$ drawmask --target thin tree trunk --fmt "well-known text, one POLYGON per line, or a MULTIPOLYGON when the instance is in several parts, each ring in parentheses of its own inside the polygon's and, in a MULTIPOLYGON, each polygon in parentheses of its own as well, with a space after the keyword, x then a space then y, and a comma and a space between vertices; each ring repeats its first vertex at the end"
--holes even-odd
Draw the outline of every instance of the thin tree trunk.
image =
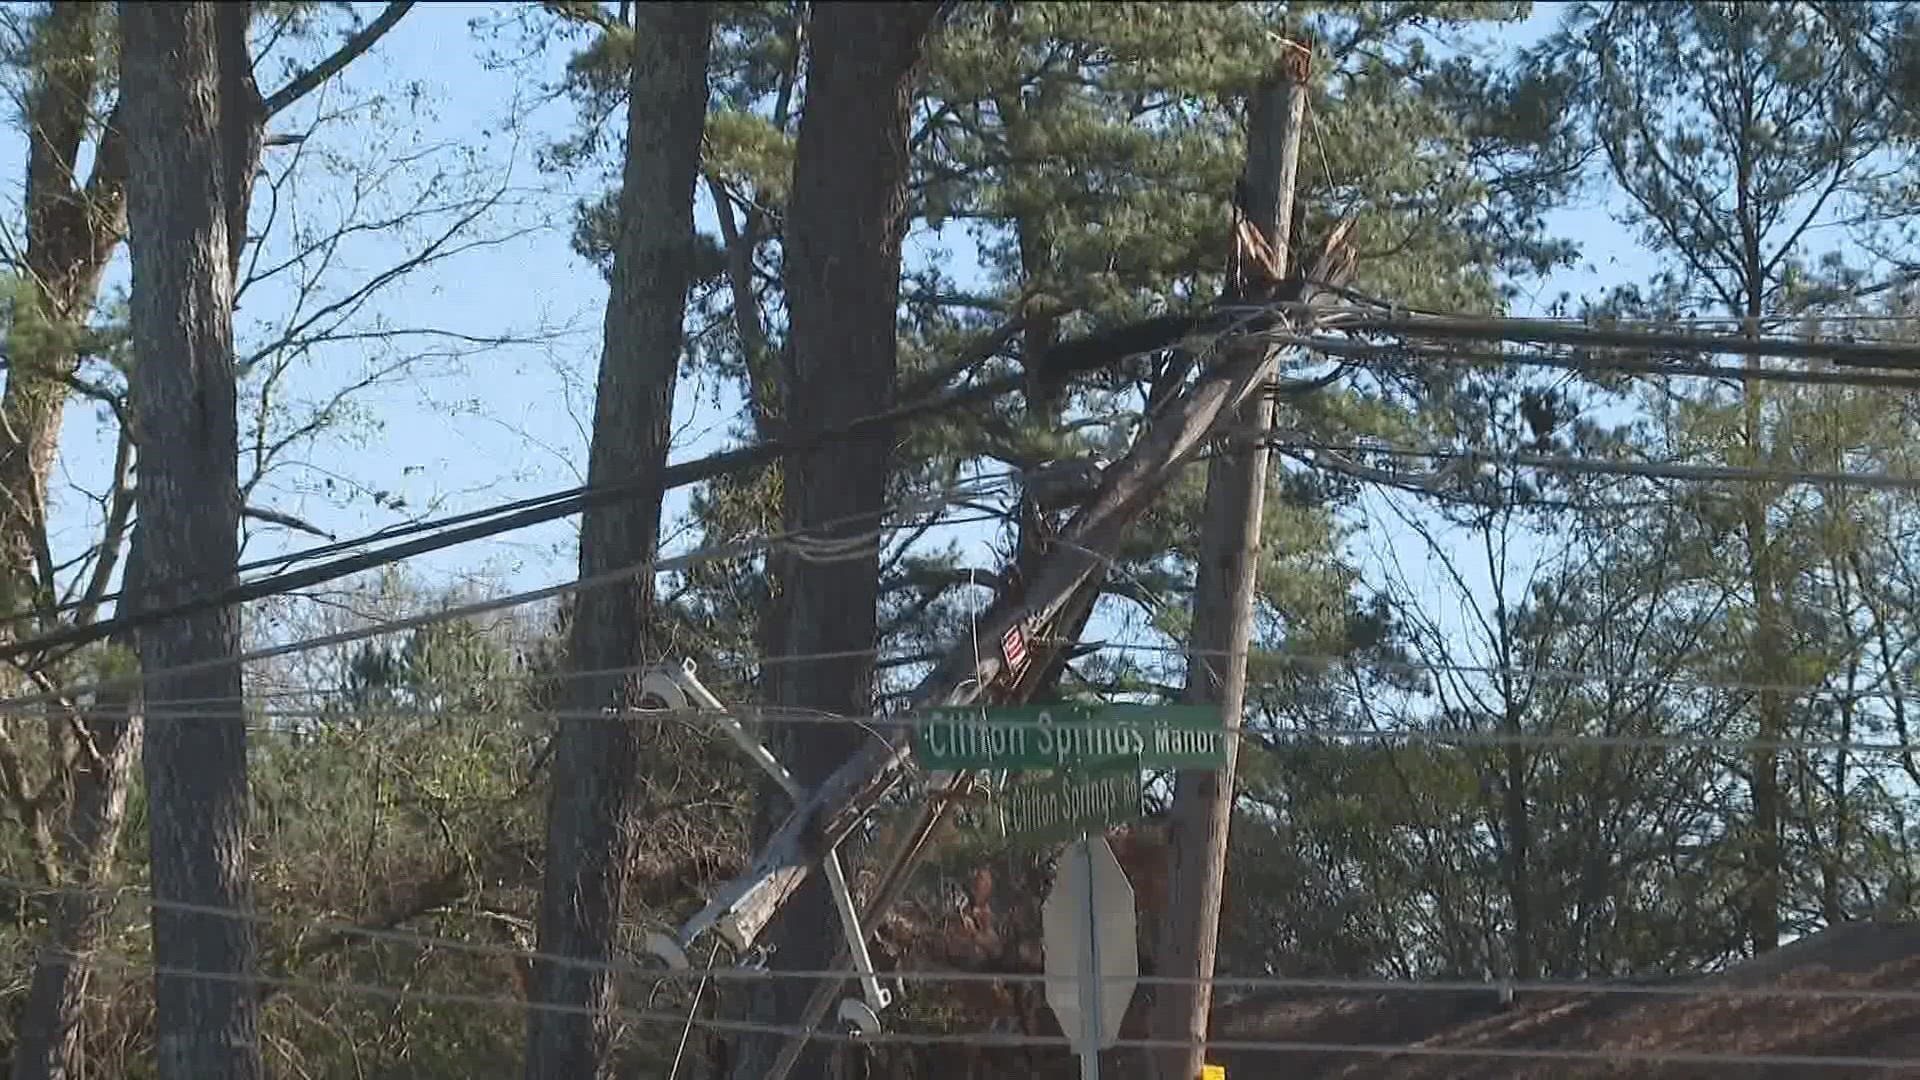
MULTIPOLYGON (((1753 814, 1753 843, 1748 856, 1750 891, 1748 919, 1751 946, 1757 955, 1778 948, 1782 866, 1781 817, 1782 798, 1778 749, 1763 746, 1752 751, 1750 788, 1753 814)), ((1749 573, 1756 606, 1755 663, 1762 682, 1776 682, 1786 660, 1780 639, 1776 583, 1764 503, 1749 497, 1744 517, 1750 554, 1749 573)), ((1758 739, 1764 743, 1785 739, 1787 730, 1787 703, 1778 689, 1760 690, 1758 739)))
MULTIPOLYGON (((136 355, 131 388, 141 457, 138 487, 142 557, 148 582, 166 584, 146 599, 162 604, 234 586, 238 547, 237 422, 232 337, 233 277, 260 139, 260 101, 252 86, 246 43, 249 4, 121 4, 122 81, 132 171, 142 180, 130 193, 132 290, 131 321, 136 355)), ((239 613, 230 607, 170 619, 139 633, 150 727, 145 761, 150 821, 154 898, 247 914, 253 905, 247 865, 247 761, 238 664, 239 613), (219 717, 164 716, 174 701, 211 701, 219 717)), ((167 1080, 241 1080, 262 1075, 255 988, 245 983, 257 966, 253 927, 245 918, 157 906, 153 914, 158 1075, 167 1080)))
MULTIPOLYGON (((710 173, 708 183, 726 256, 726 268, 733 305, 733 319, 746 371, 747 405, 756 441, 770 443, 784 438, 783 414, 786 356, 771 343, 755 286, 756 257, 770 225, 757 200, 767 198, 766 192, 755 192, 756 202, 743 208, 738 222, 726 186, 710 173)), ((776 654, 783 625, 783 552, 765 552, 762 578, 768 594, 753 620, 755 646, 762 658, 776 654)), ((772 128, 784 133, 789 126, 805 32, 805 10, 798 4, 787 7, 783 46, 789 51, 769 117, 772 128)), ((779 793, 768 787, 756 801, 755 836, 765 835, 779 824, 764 817, 778 806, 779 793)), ((761 664, 756 686, 761 701, 775 701, 782 664, 761 664)), ((757 482, 773 490, 779 490, 781 464, 771 463, 757 482)))
MULTIPOLYGON (((712 12, 707 4, 657 4, 637 8, 619 240, 615 250, 588 472, 589 485, 610 485, 660 477, 666 461, 689 278, 694 196, 705 115, 712 12)), ((549 800, 547 862, 539 914, 539 952, 582 959, 594 967, 538 962, 533 977, 534 1002, 561 1008, 530 1012, 526 1076, 546 1080, 577 1080, 603 1075, 608 1064, 616 990, 609 968, 632 856, 644 735, 632 718, 591 714, 638 705, 637 674, 570 680, 565 699, 569 713, 556 736, 549 800)), ((653 574, 644 570, 617 586, 582 592, 570 626, 569 665, 575 673, 635 667, 648 660, 645 638, 655 603, 653 574)), ((655 486, 627 501, 589 508, 583 516, 579 565, 582 578, 648 562, 657 550, 663 489, 655 486)))
POLYGON ((1512 976, 1523 981, 1539 978, 1535 944, 1539 932, 1534 908, 1533 853, 1533 834, 1528 793, 1528 749, 1517 740, 1522 732, 1522 718, 1520 706, 1509 698, 1502 722, 1502 733, 1515 740, 1503 748, 1502 817, 1504 832, 1503 860, 1506 864, 1507 882, 1513 922, 1511 953, 1512 976))
MULTIPOLYGON (((1781 824, 1782 793, 1778 767, 1779 750, 1765 746, 1750 753, 1753 844, 1747 849, 1749 890, 1748 928, 1751 947, 1757 955, 1779 947, 1782 861, 1781 824)), ((1780 682, 1788 661, 1783 640, 1774 550, 1767 517, 1768 504, 1758 488, 1750 485, 1742 498, 1742 513, 1749 557, 1748 570, 1755 610, 1755 637, 1752 656, 1759 682, 1770 687, 1780 682)), ((1749 467, 1760 467, 1765 442, 1762 385, 1750 383, 1744 388, 1743 425, 1749 467)), ((1765 743, 1787 737, 1789 703, 1777 688, 1759 691, 1758 739, 1765 743)), ((1756 336, 1761 306, 1757 291, 1751 290, 1746 312, 1748 336, 1756 336)), ((1761 365, 1758 356, 1747 357, 1749 368, 1761 365)), ((1749 259, 1757 265, 1757 251, 1749 259)))
MULTIPOLYGON (((95 149, 91 177, 81 186, 75 172, 99 78, 106 10, 102 5, 62 0, 38 19, 33 40, 42 57, 35 69, 26 110, 28 128, 26 281, 12 327, 5 392, 0 403, 0 616, 46 606, 53 584, 43 579, 48 488, 71 378, 79 367, 79 346, 107 263, 125 229, 125 147, 116 118, 111 119, 95 149)), ((38 958, 22 1013, 12 1072, 15 1077, 65 1077, 81 1067, 80 1011, 88 975, 84 958, 94 945, 106 914, 93 898, 66 894, 56 904, 47 946, 38 958)), ((88 886, 108 875, 119 838, 129 767, 139 742, 139 723, 127 717, 132 695, 110 695, 98 703, 100 713, 81 722, 94 741, 63 780, 71 793, 58 845, 60 868, 69 884, 88 886)), ((111 523, 101 539, 100 566, 112 567, 123 536, 111 523)), ((14 638, 23 624, 0 625, 0 637, 14 638)))
MULTIPOLYGON (((945 9, 941 4, 825 4, 814 8, 809 34, 811 62, 784 239, 792 364, 786 418, 791 434, 840 425, 891 408, 897 374, 896 328, 901 252, 907 221, 908 134, 913 83, 927 35, 945 9)), ((878 545, 859 557, 830 563, 789 560, 784 581, 782 653, 868 650, 876 644, 878 545)), ((864 534, 881 524, 875 518, 830 525, 853 514, 875 514, 883 507, 892 439, 880 434, 789 458, 784 472, 783 525, 837 538, 864 534)), ((873 667, 870 656, 792 665, 776 679, 778 704, 857 715, 871 711, 873 667)), ((789 902, 773 931, 774 963, 781 968, 822 969, 832 965, 839 945, 836 917, 823 879, 815 875, 789 902)), ((777 740, 786 765, 804 784, 818 783, 849 758, 865 736, 858 728, 825 726, 777 740)), ((807 980, 778 980, 755 991, 753 1018, 778 1023, 800 1015, 815 986, 807 980)), ((759 1080, 780 1048, 778 1038, 746 1038, 734 1064, 734 1077, 759 1080)), ((814 1049, 800 1062, 798 1077, 825 1076, 827 1056, 814 1049)))
MULTIPOLYGON (((105 270, 127 232, 128 114, 123 91, 94 145, 90 173, 82 184, 77 171, 82 141, 93 125, 92 108, 114 52, 106 46, 112 8, 89 0, 55 0, 34 25, 35 64, 28 102, 26 293, 14 312, 6 392, 0 400, 0 582, 10 615, 30 600, 45 604, 51 597, 45 531, 48 477, 58 448, 61 419, 87 346, 88 324, 105 270)), ((115 694, 103 698, 77 726, 70 774, 55 774, 70 795, 59 845, 61 865, 70 881, 85 884, 107 880, 117 849, 132 771, 143 733, 137 713, 138 694, 115 694)), ((109 909, 69 896, 54 914, 51 945, 39 962, 21 1019, 23 1040, 34 1044, 15 1055, 16 1075, 47 1076, 81 1072, 80 1004, 87 984, 84 959, 97 940, 109 909)), ((252 179, 261 151, 265 116, 252 82, 245 30, 247 5, 233 5, 223 13, 221 151, 232 196, 224 210, 229 237, 243 237, 252 179)), ((76 626, 92 622, 114 574, 132 514, 133 419, 121 402, 109 400, 122 426, 107 514, 87 588, 71 618, 76 626)), ((290 81, 269 106, 284 110, 380 40, 411 4, 396 3, 327 58, 290 81)), ((129 612, 138 572, 129 554, 119 612, 129 612)), ((244 242, 229 242, 229 270, 237 267, 244 242)), ((119 648, 138 649, 130 634, 108 638, 119 648)), ((17 635, 18 624, 6 625, 0 638, 17 635)))
MULTIPOLYGON (((88 964, 114 906, 111 898, 99 892, 63 892, 55 908, 52 946, 37 961, 21 1019, 19 1044, 14 1048, 13 1080, 65 1080, 86 1075, 82 1008, 90 971, 88 964)), ((124 688, 100 694, 93 715, 81 721, 86 737, 75 767, 73 794, 61 840, 61 851, 70 889, 89 890, 109 883, 124 819, 132 769, 142 736, 137 694, 124 688)), ((141 560, 136 536, 123 581, 122 611, 131 611, 137 601, 141 560)), ((115 648, 135 648, 131 634, 120 634, 112 641, 115 648)))

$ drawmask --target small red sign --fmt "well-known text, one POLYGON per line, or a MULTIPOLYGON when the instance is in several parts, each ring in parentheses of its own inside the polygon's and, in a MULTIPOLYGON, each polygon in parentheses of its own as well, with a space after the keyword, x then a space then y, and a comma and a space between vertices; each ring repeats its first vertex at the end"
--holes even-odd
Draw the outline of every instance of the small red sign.
POLYGON ((1026 665, 1029 657, 1027 645, 1020 624, 1016 623, 1007 630, 1002 639, 1003 657, 1011 675, 1017 677, 1026 665))

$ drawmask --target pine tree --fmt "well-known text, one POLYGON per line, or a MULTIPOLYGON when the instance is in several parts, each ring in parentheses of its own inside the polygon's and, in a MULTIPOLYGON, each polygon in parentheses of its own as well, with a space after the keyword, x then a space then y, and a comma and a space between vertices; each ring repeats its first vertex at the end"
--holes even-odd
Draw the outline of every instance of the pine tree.
MULTIPOLYGON (((614 998, 611 962, 633 857, 645 770, 641 757, 652 733, 626 711, 640 705, 641 668, 659 647, 645 640, 656 625, 653 575, 642 571, 616 587, 584 591, 572 615, 569 663, 577 673, 628 672, 573 679, 564 698, 570 714, 555 737, 546 865, 540 915, 541 952, 591 961, 586 965, 536 964, 534 1000, 568 1008, 529 1014, 528 1078, 598 1076, 608 1068, 614 998)), ((693 198, 707 98, 707 60, 712 33, 711 11, 703 4, 642 7, 632 30, 626 162, 614 242, 588 482, 598 485, 644 482, 665 467, 690 277, 693 198)), ((662 489, 654 488, 623 502, 587 510, 581 527, 580 576, 585 579, 650 562, 658 550, 662 489)))
MULTIPOLYGON (((1912 154, 1899 101, 1885 92, 1892 57, 1875 43, 1900 30, 1896 8, 1872 3, 1810 9, 1793 5, 1692 3, 1665 5, 1581 5, 1540 56, 1580 75, 1582 119, 1604 156, 1607 176, 1629 199, 1629 219, 1672 267, 1644 299, 1654 316, 1717 311, 1756 335, 1835 293, 1844 295, 1854 268, 1814 247, 1823 232, 1841 228, 1869 252, 1890 238, 1885 223, 1920 208, 1895 178, 1912 154)), ((1808 674, 1794 661, 1797 581, 1815 569, 1793 526, 1795 499, 1779 484, 1744 484, 1730 503, 1711 508, 1737 523, 1727 536, 1743 548, 1740 668, 1751 681, 1803 683, 1808 674)), ((1790 468, 1800 457, 1794 433, 1805 428, 1812 401, 1750 383, 1737 396, 1705 393, 1675 413, 1666 430, 1675 450, 1760 468, 1790 468)), ((1745 765, 1751 812, 1734 852, 1745 869, 1746 932, 1756 953, 1778 945, 1789 871, 1784 834, 1793 779, 1781 775, 1779 754, 1761 749, 1745 765)), ((1759 693, 1751 731, 1761 741, 1790 736, 1798 698, 1776 689, 1759 693)))

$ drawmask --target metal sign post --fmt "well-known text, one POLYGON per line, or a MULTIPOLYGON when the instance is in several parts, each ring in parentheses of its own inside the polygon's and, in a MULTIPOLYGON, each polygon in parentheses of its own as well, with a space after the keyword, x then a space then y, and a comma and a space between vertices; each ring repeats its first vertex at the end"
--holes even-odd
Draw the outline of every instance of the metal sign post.
POLYGON ((1088 884, 1085 900, 1086 927, 1082 937, 1084 948, 1080 958, 1079 977, 1083 1018, 1080 1052, 1083 1080, 1099 1080, 1099 1052, 1101 1044, 1101 960, 1099 948, 1097 893, 1092 886, 1094 873, 1093 848, 1084 834, 1075 846, 1082 862, 1083 873, 1088 884))

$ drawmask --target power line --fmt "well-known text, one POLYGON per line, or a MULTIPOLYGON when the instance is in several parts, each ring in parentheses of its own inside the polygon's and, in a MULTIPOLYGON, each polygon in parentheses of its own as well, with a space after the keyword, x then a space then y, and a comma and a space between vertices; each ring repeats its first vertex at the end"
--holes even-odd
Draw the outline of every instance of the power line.
MULTIPOLYGON (((706 970, 664 968, 627 960, 599 960, 410 930, 366 926, 342 920, 160 899, 145 887, 48 885, 0 875, 0 886, 24 897, 72 897, 137 903, 163 910, 263 925, 280 925, 356 939, 487 958, 534 962, 665 982, 720 981, 740 983, 858 978, 854 969, 783 969, 733 965, 706 970)), ((1698 999, 1873 1002, 1920 1004, 1920 990, 1873 987, 1821 988, 1817 987, 1568 979, 1463 980, 1348 977, 1214 976, 1210 978, 1140 975, 1134 981, 1143 986, 1209 985, 1216 989, 1256 992, 1312 991, 1337 993, 1502 994, 1579 995, 1698 999)), ((898 968, 881 973, 886 979, 906 984, 1041 984, 1050 980, 1043 972, 898 968)))
MULTIPOLYGON (((1518 731, 1431 727, 1277 726, 1247 724, 1240 727, 1216 729, 1220 735, 1274 751, 1287 744, 1327 742, 1392 743, 1421 746, 1486 748, 1516 746, 1569 750, 1611 749, 1826 754, 1920 755, 1920 741, 1846 738, 1785 737, 1769 739, 1697 734, 1621 734, 1574 731, 1518 731)), ((313 734, 311 730, 259 723, 263 721, 410 720, 460 718, 465 710, 370 707, 351 713, 322 709, 162 708, 98 710, 101 717, 137 716, 149 723, 177 721, 252 721, 248 730, 264 735, 295 737, 313 734)), ((689 724, 724 717, 774 726, 858 727, 881 739, 884 731, 911 730, 930 718, 930 714, 905 712, 878 716, 854 716, 768 706, 740 705, 718 712, 700 710, 628 709, 620 715, 634 721, 689 724)), ((541 709, 537 716, 547 720, 596 719, 609 715, 603 710, 541 709)), ((1037 730, 1048 727, 1049 722, 1011 717, 990 719, 996 730, 1037 730)), ((474 710, 466 719, 484 718, 487 710, 474 710)), ((1062 708, 1072 708, 1076 702, 1060 702, 1062 708)))
MULTIPOLYGON (((1345 1042, 1316 1042, 1209 1038, 1204 1045, 1212 1052, 1305 1053, 1453 1059, 1548 1060, 1570 1062, 1599 1062, 1663 1065, 1875 1069, 1899 1069, 1920 1068, 1920 1057, 1878 1057, 1859 1055, 1816 1055, 1756 1052, 1677 1051, 1621 1049, 1567 1049, 1542 1047, 1452 1046, 1428 1042, 1405 1044, 1345 1042)), ((1113 1046, 1124 1049, 1179 1049, 1190 1044, 1175 1040, 1119 1039, 1113 1046)))
MULTIPOLYGON (((608 1010, 511 997, 432 990, 409 985, 394 985, 267 975, 259 973, 221 972, 137 962, 127 957, 97 951, 72 961, 174 978, 242 985, 257 988, 312 991, 434 1004, 495 1008, 601 1017, 611 1014, 613 1018, 652 1024, 679 1025, 687 1022, 684 1016, 622 1006, 608 1010)), ((792 1036, 802 1033, 798 1027, 736 1020, 698 1019, 694 1023, 702 1029, 729 1033, 792 1036)), ((817 1032, 814 1037, 829 1041, 854 1041, 852 1036, 837 1032, 817 1032)))
MULTIPOLYGON (((1439 660, 1403 660, 1335 654, 1294 653, 1255 649, 1251 655, 1259 665, 1289 668, 1341 667, 1413 675, 1446 673, 1573 683, 1591 683, 1614 686, 1659 686, 1692 691, 1772 692, 1801 697, 1836 697, 1860 700, 1920 700, 1920 689, 1910 685, 1892 689, 1848 688, 1670 673, 1616 673, 1549 665, 1523 666, 1481 664, 1439 660)), ((1089 648, 1126 652, 1156 652, 1184 656, 1214 657, 1227 655, 1220 650, 1193 650, 1183 646, 1144 642, 1086 642, 1089 648)))
MULTIPOLYGON (((1920 323, 1920 314, 1855 312, 1825 312, 1809 311, 1800 314, 1763 316, 1754 321, 1763 327, 1775 328, 1809 324, 1852 324, 1867 323, 1896 325, 1920 323)), ((1579 316, 1529 316, 1537 321, 1593 325, 1610 322, 1631 327, 1637 325, 1647 328, 1708 326, 1741 327, 1748 321, 1745 317, 1725 316, 1688 316, 1658 319, 1627 318, 1620 319, 1579 316)))
MULTIPOLYGON (((1732 754, 1768 751, 1775 753, 1909 755, 1920 754, 1920 742, 1802 737, 1769 739, 1706 735, 1618 734, 1559 731, 1520 732, 1450 728, 1319 726, 1268 727, 1250 726, 1215 729, 1220 735, 1274 751, 1287 744, 1323 742, 1360 743, 1395 743, 1417 746, 1492 748, 1517 746, 1566 750, 1618 749, 1637 750, 1710 751, 1732 754)), ((733 707, 722 713, 660 710, 631 710, 621 715, 635 721, 691 723, 725 716, 772 726, 859 727, 879 738, 884 731, 914 729, 928 717, 910 714, 868 717, 820 713, 785 712, 765 707, 733 707)), ((342 718, 341 714, 315 710, 296 710, 262 713, 233 710, 191 709, 140 713, 147 722, 190 720, 325 720, 342 718)), ((415 711, 367 709, 369 719, 441 719, 453 710, 415 711)), ((608 715, 599 710, 541 710, 542 719, 596 719, 608 715)), ((993 718, 992 725, 999 730, 1041 730, 1047 726, 1037 720, 993 718)), ((248 729, 264 735, 303 735, 299 729, 253 726, 248 729)))
POLYGON ((1599 458, 1456 449, 1426 448, 1364 442, 1343 443, 1298 439, 1279 432, 1264 439, 1270 448, 1284 452, 1306 450, 1512 466, 1562 472, 1690 481, 1801 484, 1901 491, 1920 490, 1920 477, 1893 473, 1760 468, 1668 462, 1618 461, 1599 458))
MULTIPOLYGON (((1613 1049, 1569 1049, 1538 1047, 1451 1046, 1429 1042, 1395 1044, 1243 1039, 1208 1039, 1205 1045, 1214 1051, 1428 1057, 1462 1059, 1545 1060, 1699 1066, 1876 1069, 1920 1069, 1920 1058, 1895 1056, 1821 1055, 1758 1052, 1613 1049)), ((139 963, 125 957, 96 953, 86 959, 98 965, 176 978, 430 1003, 601 1016, 653 1024, 684 1025, 685 1016, 620 1007, 602 1010, 495 995, 466 994, 403 986, 271 976, 254 973, 216 972, 139 963)), ((723 1033, 801 1036, 824 1042, 867 1045, 988 1048, 1071 1049, 1067 1037, 994 1032, 930 1033, 891 1031, 858 1034, 828 1029, 803 1031, 797 1026, 711 1018, 694 1021, 701 1029, 723 1033)), ((1122 1039, 1114 1043, 1117 1049, 1176 1049, 1191 1045, 1178 1040, 1122 1039)))
POLYGON ((1741 382, 1760 382, 1920 391, 1920 376, 1862 370, 1831 370, 1724 365, 1681 360, 1660 360, 1617 357, 1564 356, 1541 352, 1487 351, 1459 347, 1347 341, 1332 338, 1272 333, 1263 336, 1276 343, 1293 345, 1362 362, 1396 358, 1412 362, 1456 365, 1491 364, 1554 368, 1590 374, 1616 373, 1670 377, 1695 377, 1741 382))
MULTIPOLYGON (((403 559, 573 515, 589 507, 653 492, 653 485, 630 482, 596 486, 584 485, 469 512, 386 528, 353 538, 243 564, 239 572, 274 566, 292 566, 374 543, 440 532, 434 536, 295 573, 285 571, 208 596, 78 627, 66 628, 0 647, 0 660, 42 650, 97 641, 117 631, 229 604, 243 603, 383 566, 403 559)), ((1346 333, 1391 332, 1467 338, 1509 335, 1504 340, 1649 346, 1695 351, 1833 359, 1841 363, 1865 364, 1876 356, 1905 362, 1893 366, 1920 366, 1920 347, 1839 342, 1821 343, 1628 330, 1535 320, 1483 319, 1468 316, 1380 317, 1380 308, 1353 305, 1330 313, 1355 317, 1339 327, 1346 333)), ((891 424, 956 409, 1024 388, 1024 376, 1005 376, 929 398, 813 435, 751 445, 666 467, 658 489, 664 491, 764 465, 781 456, 872 434, 891 424)), ((1537 357, 1509 357, 1506 361, 1653 374, 1920 388, 1920 379, 1907 376, 1655 363, 1624 358, 1590 362, 1537 357)), ((1270 331, 1251 331, 1234 337, 1294 345, 1333 355, 1375 356, 1408 350, 1406 346, 1270 331)), ((99 598, 68 601, 47 610, 9 617, 14 622, 124 598, 118 591, 99 598)), ((1006 340, 1009 327, 1001 326, 972 349, 987 354, 1006 340)), ((1289 304, 1222 308, 1224 314, 1282 310, 1289 304)), ((155 594, 190 582, 154 582, 145 587, 155 594)))
MULTIPOLYGON (((1660 686, 1683 691, 1773 692, 1799 697, 1883 701, 1920 701, 1920 689, 1911 685, 1851 687, 1669 673, 1609 672, 1552 665, 1512 666, 1429 659, 1398 659, 1326 653, 1298 653, 1254 648, 1251 655, 1259 665, 1292 669, 1346 668, 1410 675, 1455 674, 1622 687, 1660 686)), ((762 666, 856 659, 875 659, 891 663, 933 662, 940 654, 887 655, 886 649, 873 648, 782 654, 758 658, 709 660, 707 665, 723 670, 742 671, 762 666)), ((639 675, 658 669, 649 663, 578 671, 524 672, 491 676, 486 685, 538 682, 564 683, 570 681, 639 675)), ((165 707, 252 705, 264 698, 328 697, 349 692, 343 687, 321 687, 249 693, 241 697, 169 699, 153 703, 165 707)), ((1225 650, 1195 650, 1182 645, 1131 641, 1083 642, 1087 652, 1151 652, 1187 657, 1225 657, 1225 650)))
MULTIPOLYGON (((1700 1066, 1877 1069, 1920 1068, 1920 1058, 1724 1051, 1550 1048, 1546 1047, 1452 1046, 1430 1042, 1395 1044, 1245 1039, 1208 1039, 1205 1045, 1215 1051, 1429 1057, 1456 1059, 1546 1060, 1700 1066)), ((201 970, 136 962, 126 957, 98 952, 77 960, 129 972, 150 973, 175 978, 426 1003, 603 1016, 650 1024, 685 1025, 688 1017, 627 1007, 603 1010, 496 995, 470 994, 403 986, 201 970)), ((828 1029, 804 1032, 798 1026, 696 1017, 691 1023, 705 1030, 723 1033, 801 1036, 829 1043, 934 1047, 1071 1049, 1067 1037, 994 1032, 930 1033, 891 1031, 858 1034, 828 1029)), ((1177 1049, 1191 1044, 1176 1040, 1120 1039, 1114 1046, 1121 1049, 1177 1049)))
MULTIPOLYGON (((1828 361, 1847 366, 1900 369, 1920 367, 1920 345, 1889 341, 1808 341, 1774 337, 1692 333, 1545 320, 1461 315, 1411 315, 1387 306, 1358 305, 1337 309, 1319 308, 1318 313, 1345 317, 1331 328, 1353 335, 1375 334, 1443 340, 1468 340, 1617 348, 1828 361)), ((1221 312, 1280 313, 1303 308, 1297 301, 1222 307, 1221 312)), ((1318 337, 1305 342, 1287 331, 1248 334, 1250 338, 1318 348, 1318 337)))
MULTIPOLYGON (((0 645, 0 661, 101 640, 115 633, 213 608, 248 602, 312 586, 420 555, 570 516, 586 508, 656 491, 655 485, 633 482, 568 489, 452 516, 383 529, 363 536, 250 563, 245 567, 291 566, 374 542, 437 533, 377 551, 361 553, 301 571, 284 571, 207 595, 0 645)), ((1654 346, 1699 351, 1824 358, 1864 365, 1874 358, 1906 361, 1893 366, 1920 366, 1920 348, 1852 343, 1817 343, 1619 330, 1528 320, 1479 319, 1466 317, 1380 318, 1376 308, 1356 307, 1334 312, 1358 317, 1339 326, 1347 333, 1402 331, 1426 336, 1481 337, 1508 335, 1505 340, 1654 346)), ((900 421, 946 412, 1024 388, 1024 376, 1005 376, 909 404, 833 429, 798 438, 755 444, 666 467, 656 490, 664 491, 764 465, 784 455, 870 435, 900 421)), ((1848 380, 1831 373, 1666 365, 1620 360, 1613 368, 1651 374, 1696 374, 1730 378, 1778 378, 1812 382, 1852 382, 1920 389, 1920 382, 1886 382, 1900 377, 1863 373, 1848 380)), ((1255 330, 1234 337, 1294 345, 1332 354, 1361 352, 1374 355, 1406 347, 1354 343, 1350 340, 1255 330)), ((94 600, 67 601, 51 610, 61 612, 124 596, 116 593, 94 600)), ((145 587, 151 595, 191 583, 158 581, 145 587)), ((1004 327, 987 337, 987 352, 1007 336, 1004 327)), ((45 610, 11 619, 43 617, 45 610)), ((1248 311, 1284 309, 1279 304, 1248 311)))
POLYGON ((802 530, 708 547, 558 584, 274 646, 133 675, 72 685, 57 694, 41 692, 0 700, 0 713, 46 704, 61 705, 74 696, 111 688, 132 688, 151 678, 250 663, 360 640, 525 605, 585 589, 614 584, 644 572, 661 573, 752 554, 799 535, 893 513, 933 509, 976 498, 983 491, 977 483, 936 496, 820 523, 802 530))
MULTIPOLYGON (((1023 377, 1006 376, 866 417, 845 426, 795 438, 758 443, 665 467, 658 484, 635 482, 579 487, 450 518, 384 530, 371 537, 408 536, 443 529, 447 531, 300 570, 269 575, 209 594, 158 607, 145 607, 91 624, 64 628, 0 646, 0 660, 10 660, 56 648, 89 644, 120 632, 203 611, 258 600, 374 569, 420 555, 570 516, 588 508, 634 497, 642 497, 766 465, 781 457, 841 441, 849 441, 878 435, 900 421, 935 415, 1023 388, 1023 377)), ((175 581, 142 585, 148 597, 192 583, 175 581)), ((369 542, 366 538, 327 544, 315 550, 336 551, 369 542)), ((309 561, 313 556, 295 552, 270 563, 309 561)))

